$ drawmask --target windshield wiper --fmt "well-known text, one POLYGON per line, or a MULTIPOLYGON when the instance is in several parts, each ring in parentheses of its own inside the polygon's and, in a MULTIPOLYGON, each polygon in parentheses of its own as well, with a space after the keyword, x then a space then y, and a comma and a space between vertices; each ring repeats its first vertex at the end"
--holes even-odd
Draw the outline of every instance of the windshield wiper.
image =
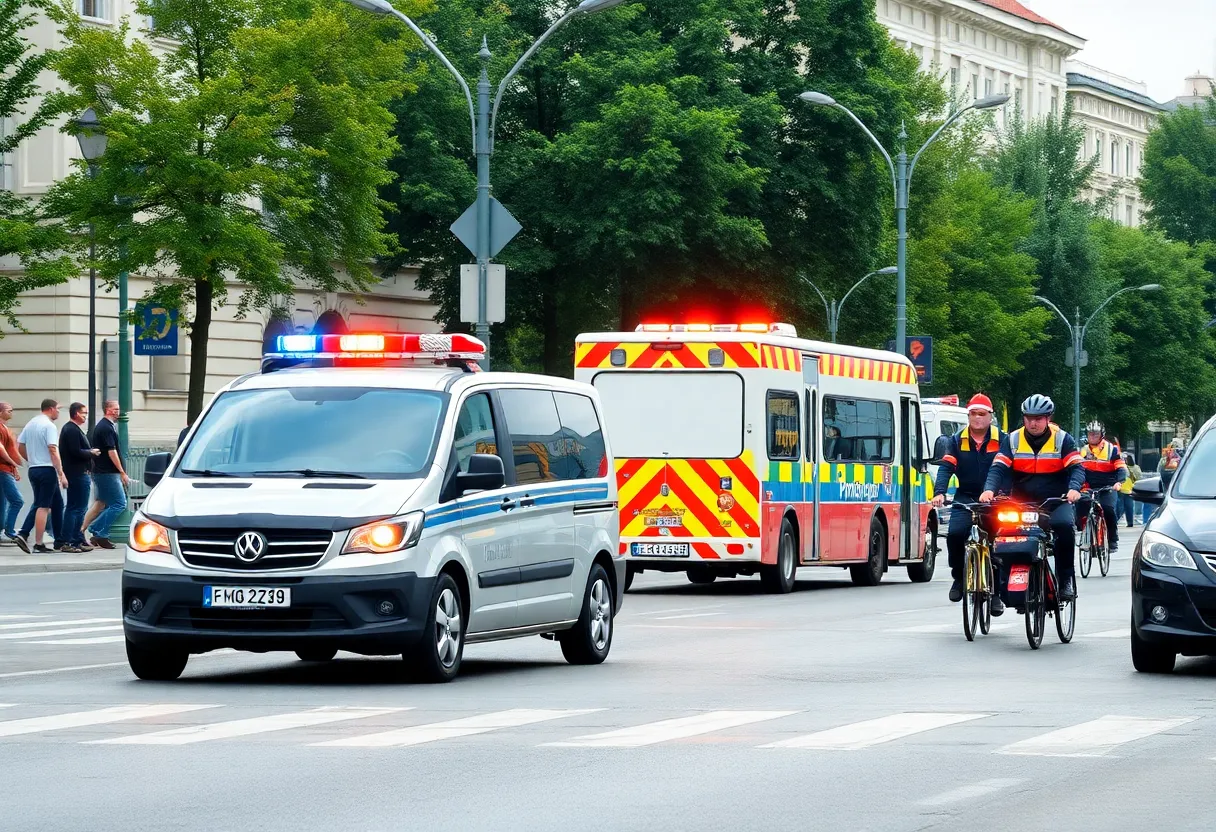
POLYGON ((177 472, 189 476, 218 477, 235 477, 240 475, 227 472, 219 471, 208 469, 197 469, 181 468, 177 472))
POLYGON ((295 475, 310 478, 346 478, 367 479, 364 475, 350 472, 305 468, 301 469, 271 470, 254 471, 252 476, 295 475))

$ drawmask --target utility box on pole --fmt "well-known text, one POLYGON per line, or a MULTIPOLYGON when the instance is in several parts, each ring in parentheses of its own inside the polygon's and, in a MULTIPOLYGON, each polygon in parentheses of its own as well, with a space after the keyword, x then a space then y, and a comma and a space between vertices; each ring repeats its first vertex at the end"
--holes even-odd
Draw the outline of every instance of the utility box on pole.
MULTIPOLYGON (((505 320, 505 289, 506 267, 502 264, 489 263, 488 267, 487 282, 486 316, 489 323, 501 322, 505 320)), ((462 264, 460 275, 460 304, 461 322, 478 324, 479 287, 478 282, 478 264, 462 264)))

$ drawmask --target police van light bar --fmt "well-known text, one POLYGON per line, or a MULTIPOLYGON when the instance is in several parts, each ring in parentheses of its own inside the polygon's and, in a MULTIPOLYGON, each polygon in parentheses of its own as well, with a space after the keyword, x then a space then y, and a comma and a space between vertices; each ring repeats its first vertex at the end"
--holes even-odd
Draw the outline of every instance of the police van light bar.
POLYGON ((265 354, 265 358, 415 358, 441 360, 448 359, 482 360, 485 356, 486 346, 475 337, 465 334, 369 333, 356 334, 294 335, 277 336, 275 352, 265 354))
POLYGON ((958 394, 948 396, 924 399, 925 402, 930 403, 935 403, 950 406, 959 406, 960 400, 958 394))
POLYGON ((706 324, 697 323, 687 324, 639 324, 634 331, 646 333, 668 332, 672 333, 695 332, 738 332, 785 335, 792 337, 797 337, 796 329, 792 324, 783 323, 706 324))

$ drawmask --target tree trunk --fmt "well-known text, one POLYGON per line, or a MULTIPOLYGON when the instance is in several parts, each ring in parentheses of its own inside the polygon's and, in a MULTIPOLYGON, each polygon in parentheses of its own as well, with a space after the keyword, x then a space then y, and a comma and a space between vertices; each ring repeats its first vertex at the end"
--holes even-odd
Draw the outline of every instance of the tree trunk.
POLYGON ((209 332, 212 319, 213 287, 209 278, 195 278, 195 319, 192 323, 190 331, 191 348, 187 424, 193 425, 202 410, 207 374, 209 332))
POLYGON ((561 341, 565 336, 566 330, 558 326, 558 299, 557 272, 554 270, 542 277, 541 312, 541 323, 543 335, 542 366, 544 373, 550 375, 568 375, 560 365, 563 348, 561 341))

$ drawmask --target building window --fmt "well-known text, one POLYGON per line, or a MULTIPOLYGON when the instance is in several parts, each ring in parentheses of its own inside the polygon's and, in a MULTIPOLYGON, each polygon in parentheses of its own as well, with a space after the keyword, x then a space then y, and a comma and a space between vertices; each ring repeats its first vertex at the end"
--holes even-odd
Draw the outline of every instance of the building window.
POLYGON ((187 356, 180 355, 149 356, 149 376, 148 387, 149 391, 174 392, 186 392, 189 388, 189 368, 187 356))
POLYGON ((993 87, 993 80, 987 77, 984 82, 984 93, 985 97, 992 95, 993 87))
POLYGON ((973 74, 971 78, 971 94, 974 100, 979 98, 979 74, 973 74))
POLYGON ((77 11, 83 17, 109 21, 109 0, 77 0, 77 11))
POLYGON ((1135 175, 1135 171, 1133 165, 1133 146, 1131 142, 1126 145, 1125 152, 1125 175, 1131 177, 1135 175))
POLYGON ((950 79, 950 90, 951 98, 954 98, 957 94, 957 90, 960 72, 959 67, 955 66, 951 66, 949 75, 950 79))
POLYGON ((1102 153, 1102 135, 1099 133, 1095 133, 1094 151, 1099 160, 1100 164, 1102 153))
POLYGON ((1117 142, 1112 141, 1110 149, 1110 173, 1113 175, 1117 175, 1117 170, 1118 148, 1117 142))
POLYGON ((1125 208, 1126 220, 1126 226, 1130 227, 1134 226, 1134 216, 1135 210, 1133 201, 1129 199, 1125 208))
MULTIPOLYGON (((13 164, 13 153, 0 153, 0 190, 11 191, 15 188, 15 180, 13 164)), ((0 143, 12 133, 13 127, 12 120, 8 118, 0 118, 0 143)))

